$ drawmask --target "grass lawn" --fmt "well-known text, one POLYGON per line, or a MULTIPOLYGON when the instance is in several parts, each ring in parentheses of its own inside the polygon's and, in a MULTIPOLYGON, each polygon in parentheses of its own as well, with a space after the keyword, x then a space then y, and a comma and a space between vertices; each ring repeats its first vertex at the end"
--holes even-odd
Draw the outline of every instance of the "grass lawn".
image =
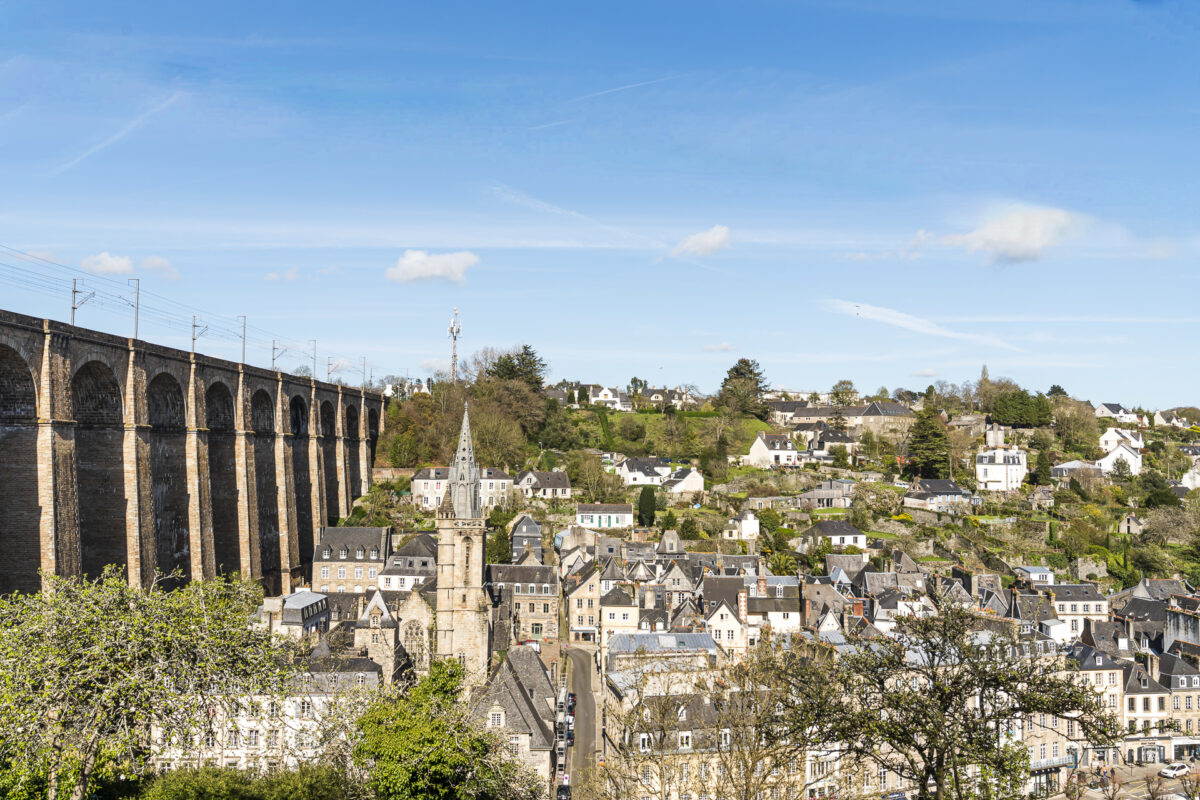
POLYGON ((869 537, 873 537, 883 539, 893 539, 897 538, 895 534, 891 533, 884 532, 878 531, 867 531, 866 534, 869 537))

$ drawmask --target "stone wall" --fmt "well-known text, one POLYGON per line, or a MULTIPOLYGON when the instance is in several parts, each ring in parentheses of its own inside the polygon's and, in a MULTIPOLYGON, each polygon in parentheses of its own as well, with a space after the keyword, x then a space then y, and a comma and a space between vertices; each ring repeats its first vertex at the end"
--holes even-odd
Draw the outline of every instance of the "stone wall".
POLYGON ((237 572, 264 581, 269 591, 289 591, 309 578, 315 520, 337 520, 368 487, 384 399, 378 395, 0 310, 0 533, 3 537, 0 592, 38 590, 38 573, 97 576, 108 564, 124 569, 131 582, 147 585, 163 573, 178 572, 184 580, 237 572))

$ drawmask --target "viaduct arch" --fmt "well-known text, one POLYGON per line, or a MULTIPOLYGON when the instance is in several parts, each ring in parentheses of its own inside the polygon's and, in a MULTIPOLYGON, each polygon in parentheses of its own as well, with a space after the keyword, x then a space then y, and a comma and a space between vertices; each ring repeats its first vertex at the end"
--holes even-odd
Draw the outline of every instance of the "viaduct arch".
POLYGON ((122 571, 132 583, 147 585, 167 574, 177 582, 239 573, 261 581, 269 593, 287 592, 309 580, 316 528, 347 515, 354 500, 366 492, 383 405, 381 395, 0 310, 0 487, 0 544, 7 566, 0 574, 0 593, 39 590, 39 573, 98 577, 107 567, 122 571))

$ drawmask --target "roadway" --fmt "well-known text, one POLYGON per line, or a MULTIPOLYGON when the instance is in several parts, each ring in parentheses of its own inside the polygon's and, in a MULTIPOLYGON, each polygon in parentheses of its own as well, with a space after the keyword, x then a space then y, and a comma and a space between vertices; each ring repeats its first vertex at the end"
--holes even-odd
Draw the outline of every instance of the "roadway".
POLYGON ((575 745, 568 751, 568 774, 574 784, 576 775, 580 777, 594 766, 597 747, 597 734, 599 725, 596 708, 594 653, 581 647, 571 647, 567 649, 569 691, 575 693, 577 698, 575 726, 575 745))

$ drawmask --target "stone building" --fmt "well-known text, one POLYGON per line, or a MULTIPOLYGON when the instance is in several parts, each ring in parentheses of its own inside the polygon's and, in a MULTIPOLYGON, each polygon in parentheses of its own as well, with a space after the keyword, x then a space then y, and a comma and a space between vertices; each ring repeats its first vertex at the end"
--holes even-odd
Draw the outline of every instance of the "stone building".
POLYGON ((439 657, 456 657, 465 668, 467 686, 479 685, 486 679, 490 662, 492 634, 491 605, 484 589, 486 525, 483 515, 479 487, 479 469, 475 461, 467 408, 464 413, 457 450, 449 476, 449 491, 439 507, 436 523, 438 538, 437 577, 437 634, 436 651, 439 657))

